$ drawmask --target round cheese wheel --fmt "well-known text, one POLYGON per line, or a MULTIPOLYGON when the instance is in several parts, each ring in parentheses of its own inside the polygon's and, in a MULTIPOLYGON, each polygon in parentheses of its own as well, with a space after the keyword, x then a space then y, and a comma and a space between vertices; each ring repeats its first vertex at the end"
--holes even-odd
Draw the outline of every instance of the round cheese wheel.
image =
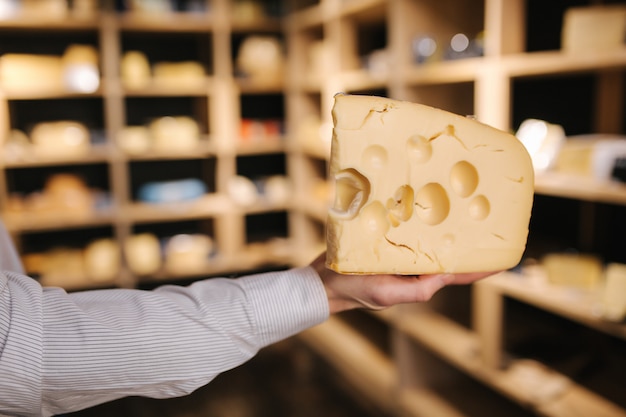
POLYGON ((105 282, 112 281, 119 273, 121 261, 121 257, 119 245, 112 238, 102 238, 92 242, 85 248, 84 255, 85 268, 88 277, 92 280, 98 282, 105 282))
POLYGON ((132 272, 137 275, 147 275, 156 273, 161 268, 161 251, 159 239, 154 234, 148 233, 142 233, 128 237, 124 243, 124 252, 127 265, 132 272))

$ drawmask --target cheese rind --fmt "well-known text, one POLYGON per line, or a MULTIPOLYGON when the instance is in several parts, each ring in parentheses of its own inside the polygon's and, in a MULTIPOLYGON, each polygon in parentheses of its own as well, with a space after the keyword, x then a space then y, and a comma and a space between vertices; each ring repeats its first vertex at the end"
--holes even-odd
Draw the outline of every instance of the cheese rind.
POLYGON ((514 136, 468 118, 423 105, 377 97, 338 94, 335 98, 333 113, 334 124, 329 175, 335 180, 335 202, 329 211, 327 226, 327 267, 342 273, 375 273, 416 274, 449 272, 454 273, 501 270, 513 267, 519 262, 525 249, 534 191, 534 174, 530 156, 520 141, 514 136))

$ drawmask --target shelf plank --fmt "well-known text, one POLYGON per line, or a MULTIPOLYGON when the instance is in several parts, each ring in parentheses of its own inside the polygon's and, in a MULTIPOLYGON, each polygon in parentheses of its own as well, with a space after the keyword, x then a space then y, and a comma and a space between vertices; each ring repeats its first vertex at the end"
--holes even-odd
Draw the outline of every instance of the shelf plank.
POLYGON ((384 0, 345 0, 341 3, 341 7, 339 11, 339 16, 346 18, 356 18, 361 22, 383 22, 385 19, 385 12, 388 6, 388 1, 384 0))
POLYGON ((600 309, 600 295, 598 291, 587 291, 551 285, 536 271, 523 274, 506 272, 482 281, 476 284, 491 287, 500 293, 561 316, 610 335, 626 340, 626 324, 614 322, 603 319, 599 313, 600 309))
POLYGON ((258 142, 252 140, 248 143, 246 143, 242 140, 235 146, 235 154, 242 156, 258 155, 277 154, 284 153, 286 147, 284 138, 280 137, 274 139, 268 138, 258 142))
POLYGON ((383 89, 387 88, 389 79, 388 74, 374 75, 370 71, 363 69, 355 70, 342 72, 340 75, 340 81, 342 88, 345 92, 361 91, 368 90, 383 89))
POLYGON ((622 205, 626 205, 626 184, 613 181, 601 182, 585 177, 580 177, 552 172, 538 175, 535 178, 535 192, 544 195, 576 199, 588 201, 622 205))
POLYGON ((277 17, 268 16, 258 19, 234 19, 231 23, 231 32, 242 34, 249 33, 268 33, 281 32, 283 29, 283 23, 281 19, 277 17))
POLYGON ((206 13, 177 12, 159 13, 148 13, 126 12, 119 15, 118 23, 121 30, 130 31, 175 32, 185 33, 186 32, 208 32, 214 29, 213 15, 206 13))
POLYGON ((603 398, 576 384, 568 378, 549 368, 535 361, 523 359, 511 361, 510 365, 505 369, 486 367, 481 360, 479 340, 473 332, 436 313, 420 307, 414 314, 406 314, 407 309, 395 311, 393 314, 384 316, 393 326, 416 340, 454 366, 513 400, 545 417, 568 417, 572 415, 572 410, 583 409, 589 412, 582 415, 625 417, 626 411, 603 398))
POLYGON ((484 58, 480 57, 470 58, 419 65, 413 65, 405 70, 405 80, 410 85, 428 85, 447 84, 465 82, 474 82, 476 79, 481 67, 486 62, 484 58))
POLYGON ((39 88, 31 90, 25 89, 17 89, 4 85, 5 86, 0 85, 0 95, 7 100, 28 100, 51 99, 65 99, 69 98, 74 99, 103 98, 103 93, 102 82, 101 85, 94 93, 86 93, 71 91, 61 88, 52 87, 47 89, 39 88))
POLYGON ((122 87, 122 95, 129 97, 204 97, 212 94, 213 90, 214 81, 212 76, 206 76, 204 80, 196 83, 191 83, 176 85, 170 85, 153 80, 150 85, 144 88, 136 88, 122 87))
POLYGON ((458 410, 433 390, 423 387, 414 387, 416 388, 405 389, 400 392, 399 401, 404 412, 408 416, 422 417, 427 415, 429 417, 467 417, 467 415, 458 410))
POLYGON ((54 212, 42 212, 34 213, 22 212, 18 213, 10 212, 4 212, 0 214, 7 229, 11 232, 31 232, 95 227, 112 225, 116 217, 114 210, 94 211, 90 213, 54 212))
POLYGON ((34 152, 23 155, 19 158, 12 159, 4 156, 0 163, 5 169, 18 168, 27 168, 66 165, 100 164, 109 162, 112 155, 111 150, 107 145, 100 146, 96 145, 91 148, 89 152, 84 155, 76 156, 65 156, 49 157, 38 155, 34 152))
POLYGON ((298 337, 327 361, 340 371, 344 378, 361 394, 372 400, 382 408, 389 411, 393 410, 397 407, 394 393, 397 382, 397 372, 391 360, 356 331, 336 317, 332 317, 324 323, 301 333, 298 337))
POLYGON ((321 27, 324 23, 324 12, 320 3, 289 14, 286 18, 286 25, 288 30, 297 30, 301 31, 311 29, 317 27, 321 27))
POLYGON ((166 151, 153 150, 147 151, 139 155, 131 155, 120 153, 119 158, 130 161, 147 161, 170 160, 183 160, 202 159, 217 155, 219 151, 216 145, 211 140, 211 139, 205 136, 200 141, 196 147, 188 150, 166 151))
POLYGON ((232 204, 229 198, 223 195, 213 194, 209 194, 196 200, 185 202, 180 202, 169 204, 155 204, 136 202, 128 205, 121 209, 120 218, 136 223, 165 222, 207 218, 213 217, 232 210, 232 204))
POLYGON ((99 30, 101 26, 100 14, 90 17, 83 18, 69 15, 65 18, 59 18, 54 16, 38 15, 19 15, 5 19, 0 19, 0 30, 7 30, 24 29, 42 31, 50 30, 53 31, 84 31, 99 30))
POLYGON ((500 62, 502 68, 508 76, 513 77, 544 76, 603 70, 617 68, 622 68, 626 66, 626 47, 612 51, 600 51, 596 52, 590 51, 583 54, 575 54, 562 51, 547 51, 507 55, 503 57, 500 62))

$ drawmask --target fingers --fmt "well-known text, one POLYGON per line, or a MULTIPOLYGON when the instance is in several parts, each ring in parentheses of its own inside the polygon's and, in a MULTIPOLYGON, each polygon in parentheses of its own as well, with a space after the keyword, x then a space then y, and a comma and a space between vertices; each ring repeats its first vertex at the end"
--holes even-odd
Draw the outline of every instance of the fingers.
POLYGON ((474 273, 454 274, 450 284, 460 285, 469 284, 485 278, 500 272, 502 271, 492 271, 490 272, 478 272, 474 273))
POLYGON ((385 308, 396 304, 423 302, 430 300, 432 296, 448 284, 453 277, 452 275, 440 275, 416 276, 383 275, 377 276, 377 282, 371 288, 371 293, 370 297, 374 303, 385 308))

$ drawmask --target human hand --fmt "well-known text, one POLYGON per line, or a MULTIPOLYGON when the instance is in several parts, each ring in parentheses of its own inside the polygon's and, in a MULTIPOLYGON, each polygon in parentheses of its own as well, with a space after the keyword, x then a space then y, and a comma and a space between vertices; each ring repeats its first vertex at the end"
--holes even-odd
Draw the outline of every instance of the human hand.
POLYGON ((311 265, 319 274, 327 292, 331 314, 357 308, 364 308, 374 310, 380 310, 398 304, 406 303, 423 302, 430 300, 434 294, 447 285, 464 284, 470 284, 478 280, 492 275, 497 272, 487 272, 460 274, 437 274, 413 276, 403 275, 348 275, 340 274, 329 269, 325 265, 325 253, 314 260, 311 265))

